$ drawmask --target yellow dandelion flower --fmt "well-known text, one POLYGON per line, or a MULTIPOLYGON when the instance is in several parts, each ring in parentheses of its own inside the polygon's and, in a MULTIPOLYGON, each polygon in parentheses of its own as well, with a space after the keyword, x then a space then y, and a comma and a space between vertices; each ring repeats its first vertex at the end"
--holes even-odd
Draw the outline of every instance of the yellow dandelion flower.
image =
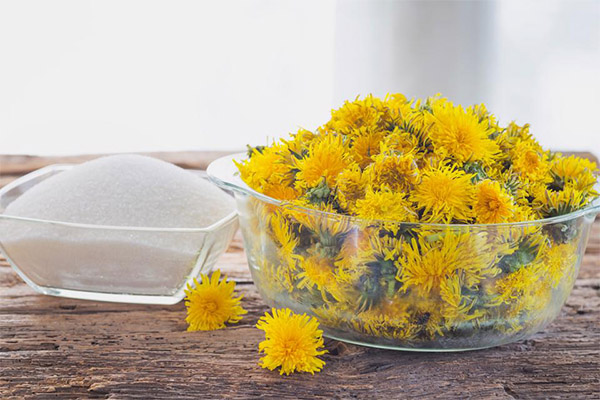
POLYGON ((551 182, 550 170, 550 166, 547 153, 543 152, 538 145, 530 141, 523 140, 518 142, 512 150, 512 168, 524 179, 541 182, 551 182))
POLYGON ((555 191, 546 187, 547 185, 539 184, 532 186, 532 193, 534 197, 533 204, 534 209, 538 212, 540 218, 546 218, 567 214, 584 207, 589 199, 582 191, 578 190, 569 183, 561 190, 555 191))
POLYGON ((381 143, 381 148, 380 153, 393 151, 397 152, 406 153, 414 152, 419 149, 418 138, 405 129, 399 127, 395 127, 393 131, 385 137, 381 143))
POLYGON ((250 159, 240 162, 234 161, 239 169, 241 177, 248 185, 254 189, 262 192, 264 188, 270 185, 282 185, 287 180, 291 181, 290 174, 291 168, 289 164, 286 164, 281 152, 286 149, 281 145, 275 144, 271 146, 262 148, 260 151, 256 148, 252 150, 252 155, 250 159))
POLYGON ((294 254, 294 252, 299 243, 299 239, 291 230, 289 221, 278 213, 274 213, 271 218, 271 228, 275 242, 278 247, 278 253, 280 261, 285 263, 287 267, 291 268, 292 270, 296 270, 296 260, 302 259, 300 255, 294 254))
POLYGON ((465 233, 459 236, 458 243, 458 247, 462 256, 461 261, 461 267, 459 271, 461 275, 461 280, 466 288, 472 289, 476 287, 484 280, 498 275, 502 271, 496 265, 495 261, 496 255, 494 251, 494 245, 490 238, 488 233, 479 231, 481 232, 465 233))
POLYGON ((390 299, 385 298, 380 302, 380 307, 371 309, 360 313, 352 319, 353 328, 357 331, 372 336, 385 338, 406 340, 415 338, 418 333, 418 329, 414 324, 410 323, 410 314, 408 311, 410 304, 407 300, 400 296, 396 296, 390 299))
MULTIPOLYGON (((518 205, 515 207, 514 216, 507 222, 518 222, 531 221, 537 218, 534 212, 528 207, 518 205)), ((525 234, 532 232, 525 229, 526 230, 525 234)))
POLYGON ((412 239, 412 243, 403 245, 404 257, 399 260, 397 279, 403 283, 403 290, 405 291, 410 288, 415 288, 420 295, 427 296, 433 290, 438 291, 441 285, 448 277, 453 275, 460 268, 463 257, 458 246, 460 239, 458 235, 449 235, 443 240, 433 245, 425 240, 418 240, 412 239))
POLYGON ((319 136, 314 133, 305 129, 301 128, 294 134, 290 135, 293 140, 282 140, 282 142, 286 144, 291 154, 296 157, 300 157, 306 152, 307 152, 313 140, 314 140, 319 136))
MULTIPOLYGON (((299 209, 295 206, 309 207, 308 201, 301 199, 304 201, 297 201, 283 207, 282 211, 285 217, 290 218, 290 220, 298 223, 302 225, 302 231, 306 229, 320 237, 325 238, 325 237, 332 238, 347 232, 353 227, 352 222, 347 216, 337 215, 329 215, 320 213, 306 212, 305 210, 299 209)), ((331 205, 323 206, 320 207, 312 205, 312 208, 316 209, 325 213, 332 214, 334 211, 331 205)))
POLYGON ((342 296, 334 272, 334 262, 326 258, 314 255, 303 260, 300 264, 301 272, 297 274, 298 283, 297 286, 300 289, 306 288, 311 289, 317 289, 321 294, 325 301, 329 300, 328 294, 332 296, 335 300, 340 300, 342 296))
POLYGON ((381 302, 392 297, 397 291, 399 284, 396 279, 397 269, 395 262, 402 252, 402 239, 386 235, 380 235, 384 231, 377 227, 370 226, 351 237, 347 237, 342 246, 336 259, 336 280, 345 288, 351 288, 352 290, 346 291, 348 299, 352 295, 352 302, 361 309, 372 309, 373 304, 378 304, 378 309, 386 306, 381 302))
POLYGON ((384 114, 382 108, 381 101, 372 96, 368 96, 363 100, 356 100, 353 102, 345 102, 343 106, 337 110, 332 111, 331 115, 331 119, 325 126, 326 131, 351 135, 361 127, 365 127, 375 131, 379 130, 382 126, 382 119, 384 114))
POLYGON ((464 285, 469 288, 473 288, 484 278, 496 276, 499 272, 498 268, 491 266, 491 262, 496 255, 490 251, 491 246, 484 237, 477 234, 459 234, 438 232, 430 236, 423 234, 419 240, 412 239, 410 243, 403 244, 403 257, 396 262, 398 269, 397 279, 404 284, 403 291, 413 288, 421 295, 426 296, 433 291, 438 293, 442 284, 446 279, 455 275, 463 275, 464 285), (441 235, 443 236, 436 240, 441 235))
POLYGON ((364 197, 366 189, 367 180, 361 169, 357 164, 353 164, 339 174, 337 178, 337 184, 336 191, 339 204, 343 209, 351 213, 354 211, 354 207, 357 200, 364 197))
POLYGON ((301 195, 294 187, 288 186, 285 184, 268 184, 263 186, 262 193, 272 198, 279 200, 288 201, 296 199, 301 195))
POLYGON ((442 221, 449 224, 451 221, 468 222, 471 220, 471 208, 474 198, 474 187, 471 181, 471 175, 450 167, 439 167, 428 170, 424 172, 420 183, 417 184, 411 195, 412 201, 416 203, 418 207, 424 210, 423 219, 428 222, 438 222, 442 221))
POLYGON ((383 104, 388 110, 391 119, 396 123, 398 123, 402 121, 406 115, 408 115, 412 110, 411 104, 404 95, 399 93, 397 94, 387 94, 384 100, 383 104))
MULTIPOLYGON (((296 272, 286 265, 272 263, 263 255, 260 256, 256 257, 255 262, 258 268, 254 269, 256 275, 257 285, 265 289, 265 291, 275 293, 285 293, 288 295, 293 292, 296 278, 296 272)), ((260 252, 255 252, 255 254, 260 254, 260 252)))
POLYGON ((543 267, 544 275, 552 288, 556 288, 563 279, 569 277, 568 271, 574 267, 577 260, 577 248, 576 243, 572 242, 571 243, 559 244, 555 244, 544 252, 543 259, 543 267))
POLYGON ((488 180, 484 180, 479 183, 476 188, 476 198, 473 207, 474 214, 477 222, 482 223, 500 223, 507 222, 514 214, 514 210, 515 206, 510 195, 502 188, 499 182, 488 180))
POLYGON ((280 375, 296 372, 308 372, 312 374, 321 371, 326 362, 317 357, 328 352, 322 348, 324 344, 322 332, 319 328, 319 324, 316 318, 307 316, 306 314, 298 315, 287 309, 279 309, 272 308, 272 314, 266 313, 258 322, 256 327, 265 332, 265 340, 259 344, 259 351, 265 354, 260 360, 260 366, 270 370, 280 367, 280 375))
POLYGON ((209 330, 225 329, 225 323, 236 323, 240 321, 243 315, 248 312, 240 306, 241 296, 234 298, 235 282, 227 282, 227 276, 220 282, 220 270, 215 270, 210 278, 202 273, 200 285, 194 278, 195 288, 193 288, 188 284, 186 292, 185 304, 187 308, 187 314, 186 321, 189 324, 188 331, 209 330))
POLYGON ((416 213, 412 210, 411 205, 403 193, 396 193, 389 190, 375 191, 368 189, 365 195, 364 199, 357 200, 355 208, 355 215, 366 220, 374 219, 378 219, 407 222, 416 220, 416 213))
POLYGON ((384 132, 380 131, 368 131, 362 127, 357 135, 354 139, 352 143, 351 153, 354 160, 361 168, 363 168, 370 164, 373 160, 373 156, 379 154, 380 150, 380 143, 384 136, 384 132))
POLYGON ((318 234, 322 233, 327 234, 336 235, 345 231, 351 228, 350 224, 346 216, 327 215, 322 213, 306 212, 306 208, 309 208, 331 214, 335 212, 332 204, 312 204, 305 198, 300 198, 283 204, 279 209, 285 217, 291 221, 302 225, 302 229, 306 228, 312 232, 318 234))
POLYGON ((594 174, 597 169, 596 163, 586 159, 573 156, 565 157, 561 155, 557 155, 552 161, 551 166, 551 172, 558 180, 562 185, 567 184, 572 184, 575 189, 583 191, 587 191, 592 189, 596 182, 596 178, 594 174))
POLYGON ((541 285, 539 281, 541 270, 539 267, 539 263, 536 262, 520 268, 516 271, 501 278, 496 281, 493 287, 488 288, 490 293, 494 298, 494 304, 502 304, 500 303, 512 304, 517 303, 523 300, 523 296, 530 290, 535 287, 541 285))
POLYGON ((484 314, 481 310, 472 311, 474 303, 470 301, 462 294, 462 287, 459 275, 454 275, 441 282, 440 289, 440 293, 441 297, 444 302, 442 315, 444 317, 446 328, 450 328, 459 326, 464 323, 480 317, 484 314))
POLYGON ((538 260, 496 281, 494 285, 487 289, 492 299, 492 305, 506 304, 509 308, 504 312, 503 319, 510 324, 513 329, 519 329, 522 320, 520 315, 528 314, 528 319, 533 319, 533 325, 544 319, 549 318, 548 312, 553 312, 546 306, 553 299, 551 286, 546 283, 543 278, 544 271, 538 260))
POLYGON ((370 166, 365 169, 365 173, 369 179, 372 185, 375 189, 379 189, 385 187, 398 192, 408 192, 416 184, 418 177, 418 169, 413 154, 409 153, 405 154, 395 154, 383 153, 374 157, 374 161, 370 166))
POLYGON ((336 327, 340 327, 346 325, 347 323, 355 313, 351 305, 346 303, 325 303, 319 307, 312 307, 311 312, 315 314, 318 319, 323 326, 336 327))
POLYGON ((336 280, 345 285, 352 285, 366 272, 365 268, 365 264, 374 257, 371 242, 378 232, 375 228, 366 227, 365 229, 359 230, 352 234, 345 237, 335 261, 336 270, 335 275, 336 280))
POLYGON ((296 188, 305 190, 316 186, 324 179, 329 188, 335 185, 339 173, 349 166, 350 162, 345 145, 341 136, 328 135, 312 145, 307 156, 297 161, 296 165, 298 172, 296 175, 296 188))
POLYGON ((444 320, 442 313, 443 313, 438 298, 430 296, 420 296, 413 293, 409 293, 407 299, 411 306, 409 310, 411 323, 420 335, 423 335, 428 338, 432 338, 436 335, 443 336, 444 320))
POLYGON ((404 124, 403 128, 419 137, 422 142, 426 142, 427 140, 428 133, 433 123, 431 116, 431 111, 434 106, 441 106, 449 101, 445 98, 441 97, 441 94, 437 93, 435 97, 430 97, 424 100, 418 99, 411 102, 412 110, 407 113, 404 120, 404 124))
POLYGON ((513 120, 497 135, 496 140, 502 152, 501 157, 506 160, 510 160, 512 151, 517 143, 522 142, 526 142, 535 147, 540 147, 529 131, 530 125, 526 124, 519 126, 513 120))
POLYGON ((480 122, 484 122, 490 127, 497 128, 497 121, 495 116, 489 112, 484 104, 477 104, 479 105, 474 105, 467 108, 467 112, 477 116, 480 122))
POLYGON ((463 109, 462 106, 453 106, 451 102, 434 104, 432 108, 433 122, 429 135, 436 151, 454 159, 459 162, 474 161, 482 161, 489 164, 499 155, 499 146, 489 137, 493 132, 487 123, 481 122, 478 115, 463 109))

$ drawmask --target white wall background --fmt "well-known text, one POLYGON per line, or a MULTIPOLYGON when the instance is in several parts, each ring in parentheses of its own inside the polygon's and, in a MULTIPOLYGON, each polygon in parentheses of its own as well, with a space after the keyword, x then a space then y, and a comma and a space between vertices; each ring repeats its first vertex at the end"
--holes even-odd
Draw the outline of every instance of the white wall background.
POLYGON ((0 1, 0 153, 66 154, 77 153, 197 149, 240 149, 247 143, 259 144, 303 126, 310 129, 326 121, 330 109, 359 94, 401 92, 411 96, 426 96, 441 92, 460 103, 483 102, 504 121, 531 122, 533 131, 547 147, 569 150, 590 149, 600 155, 600 125, 596 120, 600 105, 600 1, 432 1, 328 0, 148 1, 140 0, 0 1))

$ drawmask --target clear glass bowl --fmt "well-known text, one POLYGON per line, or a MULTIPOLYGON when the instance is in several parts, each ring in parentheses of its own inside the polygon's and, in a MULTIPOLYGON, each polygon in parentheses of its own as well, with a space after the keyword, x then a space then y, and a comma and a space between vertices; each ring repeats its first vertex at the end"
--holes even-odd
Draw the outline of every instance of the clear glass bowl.
POLYGON ((196 277, 211 270, 217 259, 227 248, 238 226, 237 215, 235 211, 210 226, 201 228, 163 228, 108 226, 71 223, 10 216, 2 213, 10 203, 38 183, 73 166, 71 165, 52 165, 33 172, 12 182, 0 190, 0 249, 15 271, 36 291, 50 295, 93 300, 153 304, 175 304, 185 297, 184 288, 196 277))
POLYGON ((252 190, 240 179, 233 161, 244 159, 244 153, 215 160, 207 170, 210 179, 221 187, 234 191, 249 265, 254 281, 266 303, 273 307, 285 307, 317 317, 326 336, 351 343, 391 349, 429 351, 453 351, 486 348, 527 338, 542 329, 556 317, 571 291, 584 253, 591 226, 600 209, 599 201, 583 210, 550 219, 519 223, 467 225, 408 223, 347 217, 286 204, 252 190))

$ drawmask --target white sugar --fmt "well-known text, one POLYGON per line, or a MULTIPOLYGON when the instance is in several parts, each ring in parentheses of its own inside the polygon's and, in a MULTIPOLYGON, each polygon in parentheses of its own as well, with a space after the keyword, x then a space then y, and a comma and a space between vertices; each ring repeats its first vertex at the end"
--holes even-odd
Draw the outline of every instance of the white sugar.
POLYGON ((184 228, 197 228, 209 226, 233 211, 235 206, 232 198, 199 176, 168 163, 153 158, 136 155, 117 155, 101 158, 82 164, 48 179, 35 186, 17 199, 6 208, 5 213, 9 215, 58 221, 91 224, 141 227, 184 228))
MULTIPOLYGON (((205 272, 215 260, 209 253, 227 245, 233 233, 232 229, 218 230, 209 234, 202 231, 175 231, 93 228, 6 218, 0 220, 0 242, 7 256, 23 270, 33 282, 43 287, 64 288, 83 291, 153 295, 173 295, 201 266, 205 272)), ((100 158, 77 166, 42 181, 7 206, 5 214, 13 216, 74 223, 115 226, 168 228, 201 228, 210 226, 235 210, 234 199, 196 174, 159 160, 138 155, 120 155, 100 158)))

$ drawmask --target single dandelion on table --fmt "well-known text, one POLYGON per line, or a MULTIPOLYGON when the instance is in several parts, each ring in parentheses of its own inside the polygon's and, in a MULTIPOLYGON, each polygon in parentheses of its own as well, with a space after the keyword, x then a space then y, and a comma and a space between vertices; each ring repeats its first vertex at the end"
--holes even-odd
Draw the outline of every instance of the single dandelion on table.
POLYGON ((272 308, 272 315, 267 312, 261 317, 256 326, 265 332, 265 340, 259 344, 259 351, 265 354, 261 359, 261 367, 273 370, 280 366, 280 374, 289 374, 296 371, 301 372, 319 372, 326 363, 317 356, 327 353, 324 349, 320 349, 323 345, 323 337, 317 319, 304 314, 300 315, 295 314, 289 309, 279 309, 272 308))
POLYGON ((224 329, 226 323, 236 323, 240 321, 243 314, 248 313, 239 305, 243 296, 234 297, 235 282, 227 282, 227 276, 220 280, 221 274, 219 270, 216 270, 209 279, 208 275, 201 274, 201 283, 194 279, 195 286, 193 289, 189 284, 185 291, 186 295, 185 302, 187 313, 186 321, 189 325, 187 330, 190 331, 224 329))

